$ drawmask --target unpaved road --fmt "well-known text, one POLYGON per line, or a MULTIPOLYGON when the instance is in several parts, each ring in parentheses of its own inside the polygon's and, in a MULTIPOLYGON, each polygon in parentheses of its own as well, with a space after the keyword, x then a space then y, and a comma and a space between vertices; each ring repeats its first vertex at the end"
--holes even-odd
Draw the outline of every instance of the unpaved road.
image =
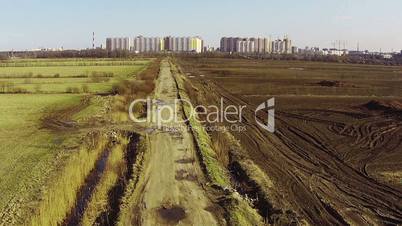
MULTIPOLYGON (((157 129, 149 135, 144 167, 140 181, 137 187, 141 192, 138 198, 138 210, 136 223, 143 225, 218 225, 217 217, 209 209, 214 209, 211 202, 202 186, 205 182, 204 176, 198 161, 193 141, 192 134, 187 130, 184 122, 175 122, 171 120, 160 124, 161 128, 157 129)), ((161 108, 169 106, 174 108, 174 102, 177 97, 176 83, 171 73, 169 62, 165 59, 161 64, 161 70, 156 84, 155 97, 158 101, 157 107, 151 110, 154 116, 159 112, 161 108)), ((177 106, 177 118, 183 120, 180 106, 177 106)), ((167 109, 161 112, 162 118, 167 119, 169 115, 167 109)), ((156 123, 150 126, 155 127, 156 123)))

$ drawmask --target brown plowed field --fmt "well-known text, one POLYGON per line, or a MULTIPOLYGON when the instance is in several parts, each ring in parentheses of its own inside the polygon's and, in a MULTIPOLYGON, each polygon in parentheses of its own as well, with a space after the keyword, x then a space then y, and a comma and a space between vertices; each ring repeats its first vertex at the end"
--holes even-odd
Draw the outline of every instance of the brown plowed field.
MULTIPOLYGON (((193 95, 194 102, 206 104, 219 103, 221 96, 226 104, 247 105, 242 122, 247 128, 247 132, 233 133, 251 158, 273 181, 275 186, 270 196, 270 201, 280 215, 277 219, 285 217, 291 222, 299 222, 301 218, 313 225, 402 225, 402 112, 400 107, 402 102, 402 77, 401 68, 380 66, 333 64, 304 62, 267 61, 203 58, 182 58, 179 62, 197 91, 197 95, 193 95), (259 127, 255 122, 254 108, 271 97, 276 97, 276 132, 272 134, 259 127), (320 86, 321 81, 335 81, 339 86, 320 86), (303 68, 303 70, 292 70, 292 68, 303 68)), ((262 121, 267 118, 267 112, 261 112, 256 116, 262 121)), ((280 224, 279 220, 271 219, 274 224, 280 224)))

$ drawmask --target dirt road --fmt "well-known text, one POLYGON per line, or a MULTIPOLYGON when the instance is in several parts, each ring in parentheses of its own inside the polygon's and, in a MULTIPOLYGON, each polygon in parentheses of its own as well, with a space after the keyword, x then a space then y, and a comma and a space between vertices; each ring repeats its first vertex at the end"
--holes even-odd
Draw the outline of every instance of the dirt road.
MULTIPOLYGON (((149 134, 147 155, 145 158, 145 165, 137 189, 141 190, 138 200, 138 208, 139 212, 135 223, 143 225, 218 225, 217 217, 208 209, 215 209, 202 185, 205 181, 203 173, 198 162, 191 133, 187 130, 184 122, 176 123, 172 120, 167 120, 159 124, 160 128, 149 134)), ((156 84, 155 95, 155 99, 157 99, 157 106, 151 110, 155 120, 160 112, 163 119, 167 119, 169 115, 167 110, 160 110, 168 106, 174 108, 174 102, 177 97, 176 83, 171 73, 169 62, 165 59, 161 64, 161 70, 156 84)), ((183 116, 178 105, 177 118, 183 122, 183 116)), ((158 124, 153 124, 151 127, 155 128, 158 124)))

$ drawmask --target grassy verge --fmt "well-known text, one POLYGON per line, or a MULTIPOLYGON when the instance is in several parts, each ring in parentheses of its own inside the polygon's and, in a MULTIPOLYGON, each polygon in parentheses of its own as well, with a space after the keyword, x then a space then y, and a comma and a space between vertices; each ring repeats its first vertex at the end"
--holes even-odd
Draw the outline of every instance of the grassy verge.
MULTIPOLYGON (((186 116, 193 115, 189 120, 189 124, 195 137, 201 159, 208 176, 211 182, 222 189, 229 192, 228 198, 225 207, 228 214, 227 219, 230 225, 263 225, 263 220, 256 210, 251 207, 249 203, 238 194, 231 186, 229 174, 223 165, 218 161, 216 153, 213 148, 211 139, 201 123, 197 120, 197 116, 194 111, 194 109, 189 106, 184 105, 184 112, 186 116)), ((171 66, 179 89, 180 99, 191 102, 185 88, 185 84, 186 80, 174 65, 171 66)))
POLYGON ((94 167, 96 162, 104 150, 108 143, 107 139, 100 135, 96 138, 91 138, 90 143, 95 144, 94 146, 90 145, 82 148, 77 152, 71 155, 56 177, 51 180, 50 185, 45 191, 43 195, 43 198, 38 206, 37 213, 34 215, 29 224, 35 226, 56 225, 60 225, 63 221, 67 214, 74 205, 75 204, 76 196, 82 184, 84 184, 86 177, 94 167))
POLYGON ((127 170, 124 157, 125 157, 125 152, 128 142, 127 138, 122 137, 118 139, 120 143, 113 147, 107 161, 106 165, 105 172, 94 191, 87 207, 84 214, 82 221, 82 225, 86 226, 95 225, 98 217, 103 213, 107 212, 109 207, 108 204, 109 198, 109 194, 111 190, 116 184, 120 178, 124 175, 127 170))
MULTIPOLYGON (((194 113, 194 109, 190 106, 184 103, 184 113, 187 119, 189 115, 193 115, 195 117, 190 117, 189 124, 195 137, 197 141, 197 145, 201 153, 202 163, 205 164, 205 168, 208 174, 207 175, 212 182, 221 187, 230 187, 230 181, 229 176, 224 168, 217 159, 216 152, 213 150, 210 138, 208 134, 198 120, 197 116, 194 113)), ((179 75, 177 69, 172 66, 177 85, 178 85, 180 98, 185 101, 191 101, 185 90, 184 83, 185 83, 184 78, 179 75)))

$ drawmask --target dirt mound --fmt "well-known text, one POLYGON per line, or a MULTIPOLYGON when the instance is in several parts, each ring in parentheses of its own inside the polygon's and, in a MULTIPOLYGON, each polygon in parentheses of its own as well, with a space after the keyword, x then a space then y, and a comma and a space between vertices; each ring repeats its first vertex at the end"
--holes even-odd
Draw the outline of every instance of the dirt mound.
POLYGON ((363 107, 369 110, 380 111, 393 111, 402 112, 402 103, 399 101, 383 101, 373 100, 363 105, 363 107))
POLYGON ((339 87, 344 86, 344 83, 340 81, 324 80, 321 81, 317 83, 317 84, 321 86, 332 87, 339 87))

